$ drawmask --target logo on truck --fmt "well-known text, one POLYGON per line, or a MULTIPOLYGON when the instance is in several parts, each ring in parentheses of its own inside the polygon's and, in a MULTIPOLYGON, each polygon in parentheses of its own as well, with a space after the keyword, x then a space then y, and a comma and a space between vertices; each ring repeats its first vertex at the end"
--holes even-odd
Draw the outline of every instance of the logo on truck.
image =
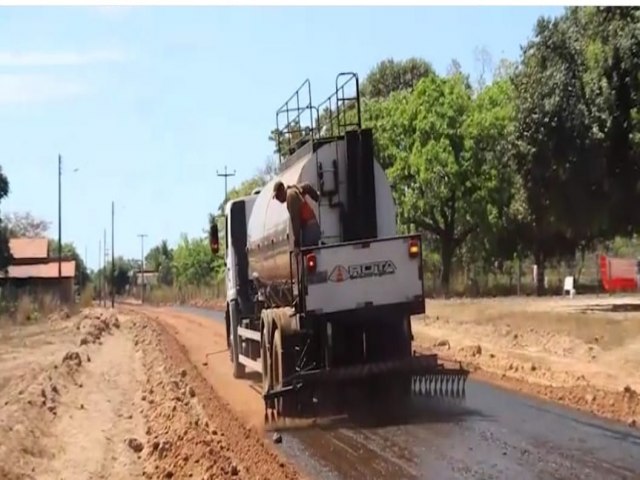
POLYGON ((390 260, 385 260, 360 264, 350 265, 347 267, 340 265, 336 265, 329 276, 329 281, 338 283, 348 279, 358 279, 374 277, 380 277, 395 274, 396 270, 395 264, 390 260))

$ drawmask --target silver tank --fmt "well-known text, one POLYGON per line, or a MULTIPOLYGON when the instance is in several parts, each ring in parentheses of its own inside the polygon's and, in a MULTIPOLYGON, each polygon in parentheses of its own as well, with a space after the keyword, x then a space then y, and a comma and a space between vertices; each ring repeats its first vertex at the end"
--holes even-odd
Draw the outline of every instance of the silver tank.
MULTIPOLYGON (((273 187, 276 181, 281 180, 286 186, 308 182, 320 192, 318 184, 318 165, 321 165, 324 175, 324 191, 334 190, 333 160, 338 159, 338 193, 333 200, 346 202, 346 155, 344 141, 340 140, 322 146, 314 153, 309 151, 274 178, 262 188, 253 205, 247 223, 247 245, 249 261, 249 277, 256 273, 262 282, 271 283, 289 282, 291 275, 289 253, 293 246, 293 237, 290 231, 291 225, 286 205, 273 198, 273 187)), ((382 168, 375 162, 375 183, 378 231, 378 236, 383 237, 396 235, 396 214, 390 185, 382 168)), ((306 199, 320 222, 322 241, 327 244, 341 242, 341 229, 339 209, 330 207, 328 198, 322 197, 319 207, 312 199, 306 199)))

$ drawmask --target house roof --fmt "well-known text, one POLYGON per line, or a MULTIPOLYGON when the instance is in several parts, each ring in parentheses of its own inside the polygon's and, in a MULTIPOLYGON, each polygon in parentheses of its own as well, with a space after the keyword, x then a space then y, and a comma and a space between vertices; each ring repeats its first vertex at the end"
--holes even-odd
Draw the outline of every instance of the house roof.
POLYGON ((12 256, 16 259, 44 259, 48 258, 48 238, 13 238, 9 240, 9 245, 12 256))
MULTIPOLYGON (((12 279, 43 278, 58 278, 58 263, 57 259, 52 261, 27 265, 9 265, 6 276, 0 272, 0 277, 4 277, 12 279)), ((61 273, 63 278, 71 278, 75 276, 75 260, 66 260, 61 262, 61 273)))

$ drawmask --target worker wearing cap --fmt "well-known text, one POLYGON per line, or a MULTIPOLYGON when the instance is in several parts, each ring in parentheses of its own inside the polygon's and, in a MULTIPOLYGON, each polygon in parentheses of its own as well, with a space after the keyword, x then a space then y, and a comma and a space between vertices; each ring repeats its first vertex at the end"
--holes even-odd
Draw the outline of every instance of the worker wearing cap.
POLYGON ((315 188, 306 182, 299 185, 295 185, 285 186, 282 181, 277 181, 274 186, 273 195, 279 202, 286 204, 291 220, 294 237, 294 248, 314 246, 319 244, 321 232, 320 227, 314 212, 305 197, 309 197, 318 203, 319 199, 319 195, 315 188))

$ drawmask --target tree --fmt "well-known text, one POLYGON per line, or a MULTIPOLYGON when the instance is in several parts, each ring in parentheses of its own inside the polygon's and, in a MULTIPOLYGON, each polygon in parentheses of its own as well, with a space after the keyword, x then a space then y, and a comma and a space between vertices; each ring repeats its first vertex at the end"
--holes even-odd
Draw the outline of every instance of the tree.
POLYGON ((132 271, 139 267, 139 260, 133 259, 125 259, 122 255, 114 258, 114 264, 110 261, 95 274, 94 283, 97 284, 101 281, 107 288, 108 294, 114 287, 116 295, 122 295, 127 289, 130 283, 131 275, 132 271), (112 282, 112 264, 114 267, 113 284, 112 282))
MULTIPOLYGON (((71 259, 75 261, 75 276, 74 283, 83 289, 91 279, 89 273, 82 257, 81 257, 73 243, 63 243, 61 251, 63 259, 71 259)), ((58 254, 58 240, 49 239, 48 246, 48 255, 51 257, 57 258, 58 254)))
POLYGON ((223 270, 223 263, 222 259, 213 255, 210 249, 208 242, 205 238, 190 238, 183 234, 179 244, 174 250, 173 263, 175 283, 179 286, 192 285, 201 286, 210 284, 217 279, 217 275, 223 270))
POLYGON ((145 257, 145 267, 151 270, 158 272, 158 283, 169 286, 173 284, 173 273, 172 269, 173 255, 173 251, 169 246, 167 240, 162 240, 161 243, 151 248, 145 257))
POLYGON ((594 154, 604 159, 606 183, 603 188, 603 196, 607 201, 606 236, 610 238, 620 234, 628 236, 640 228, 640 212, 631 205, 637 205, 640 200, 640 28, 640 8, 591 7, 582 9, 572 8, 568 10, 564 20, 573 35, 572 39, 580 48, 585 66, 584 93, 588 100, 593 142, 595 149, 594 154))
POLYGON ((374 99, 387 98, 394 92, 413 89, 421 79, 434 74, 434 69, 426 60, 414 57, 405 60, 397 61, 391 58, 386 59, 378 63, 367 75, 362 83, 361 90, 363 96, 370 99, 374 99))
POLYGON ((478 217, 478 228, 472 238, 473 248, 469 257, 492 265, 496 260, 511 259, 517 252, 514 244, 510 249, 505 248, 505 237, 511 224, 522 219, 525 211, 524 200, 513 161, 512 140, 516 128, 515 103, 515 91, 509 78, 495 81, 479 91, 472 104, 464 121, 465 151, 470 163, 469 167, 475 174, 474 182, 470 190, 472 202, 483 206, 481 213, 478 217))
MULTIPOLYGON (((299 118, 292 118, 287 123, 286 119, 284 125, 279 125, 279 130, 278 128, 271 130, 268 140, 274 143, 274 154, 278 154, 283 158, 293 153, 304 139, 308 138, 311 132, 310 126, 302 126, 299 118)), ((297 115, 297 112, 292 115, 297 115)))
POLYGON ((45 237, 50 227, 50 222, 43 219, 36 218, 29 212, 14 212, 5 214, 3 220, 7 227, 11 238, 20 237, 27 237, 31 238, 40 237, 45 237))
POLYGON ((574 255, 577 248, 632 223, 631 216, 617 212, 620 197, 630 201, 633 197, 627 178, 640 179, 638 172, 628 161, 630 151, 626 140, 611 141, 618 109, 609 109, 607 105, 610 92, 594 65, 600 63, 588 57, 600 57, 603 51, 600 44, 592 42, 586 15, 597 14, 597 10, 575 10, 553 20, 541 18, 536 25, 535 37, 524 49, 522 62, 514 76, 517 99, 516 161, 527 197, 528 220, 520 226, 521 241, 532 250, 538 269, 537 294, 544 293, 544 264, 551 258, 563 255, 574 255))
MULTIPOLYGON (((447 77, 428 76, 422 79, 412 92, 399 92, 392 94, 384 105, 377 105, 383 111, 377 118, 378 153, 388 167, 388 173, 394 189, 400 223, 433 235, 439 248, 442 263, 441 283, 445 292, 449 288, 451 269, 454 254, 473 232, 481 228, 483 223, 496 216, 494 201, 504 196, 500 179, 504 158, 492 149, 505 147, 497 140, 497 134, 485 126, 487 119, 494 125, 503 125, 509 122, 509 113, 500 111, 492 96, 485 103, 493 109, 491 115, 474 109, 472 94, 467 78, 460 73, 447 77), (488 131, 493 136, 485 138, 488 131)), ((500 97, 501 92, 496 90, 495 97, 500 97)))
MULTIPOLYGON (((7 226, 3 225, 3 221, 0 217, 0 271, 6 271, 11 262, 12 258, 9 246, 9 234, 7 226)), ((6 197, 9 192, 9 182, 7 178, 4 174, 1 165, 0 167, 0 201, 6 197)))
POLYGON ((492 75, 494 70, 493 60, 491 54, 487 48, 483 46, 484 47, 476 47, 474 50, 474 58, 479 67, 480 71, 477 80, 478 91, 484 89, 487 85, 487 77, 492 75))

